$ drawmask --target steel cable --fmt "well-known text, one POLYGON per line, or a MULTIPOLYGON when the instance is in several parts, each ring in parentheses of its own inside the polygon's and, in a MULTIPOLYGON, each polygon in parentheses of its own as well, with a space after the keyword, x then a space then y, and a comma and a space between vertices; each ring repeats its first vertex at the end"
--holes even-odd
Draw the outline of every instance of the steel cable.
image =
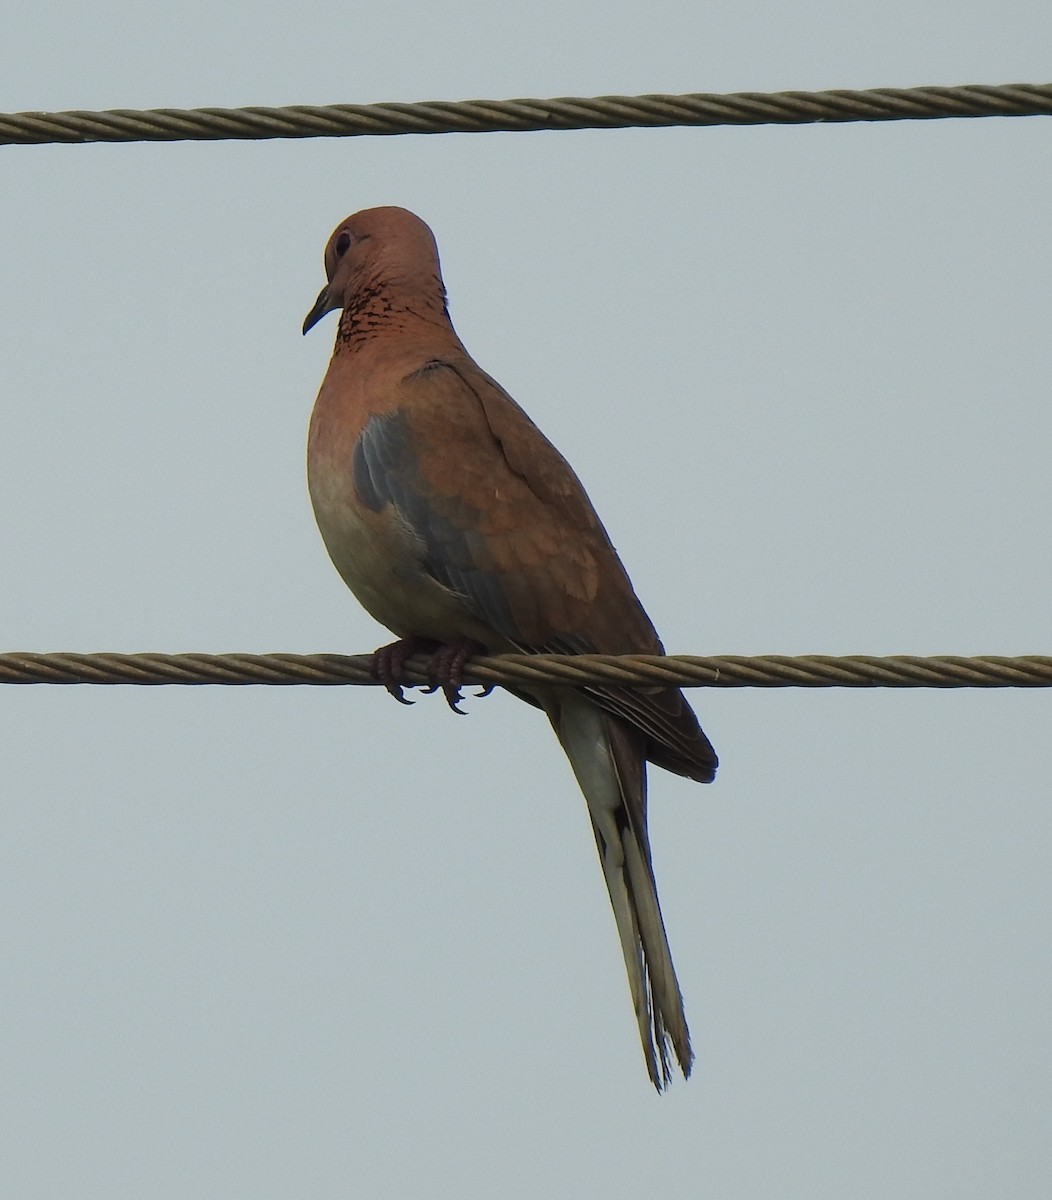
POLYGON ((269 107, 33 112, 0 114, 0 144, 197 141, 360 136, 735 125, 828 123, 1052 114, 1052 83, 805 91, 519 99, 269 107))
MULTIPOLYGON (((465 685, 524 685, 652 687, 656 685, 728 688, 837 687, 860 688, 1028 688, 1052 686, 1052 656, 833 656, 821 655, 787 656, 510 655, 477 657, 468 661, 464 676, 465 685)), ((299 654, 17 653, 0 654, 0 684, 34 684, 288 686, 377 685, 371 673, 372 655, 299 654)), ((405 679, 408 686, 428 685, 428 656, 415 656, 406 664, 405 679)))

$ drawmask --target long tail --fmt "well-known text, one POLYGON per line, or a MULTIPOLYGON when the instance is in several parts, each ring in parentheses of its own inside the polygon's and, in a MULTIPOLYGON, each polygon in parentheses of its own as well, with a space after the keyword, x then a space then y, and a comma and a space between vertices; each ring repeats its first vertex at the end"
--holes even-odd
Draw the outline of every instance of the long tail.
POLYGON ((693 1059, 682 999, 661 914, 651 860, 646 821, 646 765, 641 738, 630 726, 608 715, 582 697, 567 691, 562 694, 558 709, 549 709, 549 716, 586 799, 625 960, 633 1004, 649 1075, 659 1092, 671 1079, 670 1048, 684 1076, 689 1076, 693 1059))

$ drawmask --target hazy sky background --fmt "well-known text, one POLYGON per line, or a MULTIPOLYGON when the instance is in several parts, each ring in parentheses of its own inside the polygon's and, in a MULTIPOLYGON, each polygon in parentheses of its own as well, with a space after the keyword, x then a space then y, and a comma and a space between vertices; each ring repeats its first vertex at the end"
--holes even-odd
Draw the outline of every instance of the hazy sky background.
MULTIPOLYGON (((1052 993, 1049 757, 1052 699, 1047 692, 692 692, 724 766, 710 789, 653 772, 651 819, 659 886, 698 1054, 695 1076, 659 1100, 646 1081, 617 941, 582 799, 541 715, 499 693, 456 719, 433 697, 405 710, 372 689, 126 689, 1 688, 4 781, 0 874, 0 1191, 19 1200, 406 1197, 1045 1198, 1052 1188, 1052 993)), ((350 211, 387 202, 413 208, 436 230, 459 334, 571 459, 586 484, 671 652, 1050 653, 1052 121, 1036 118, 818 127, 475 135, 287 142, 1 148, 0 649, 365 652, 386 639, 337 579, 313 524, 302 467, 307 419, 332 346, 333 319, 301 339, 329 232, 350 211)), ((2 110, 305 103, 1033 81, 1052 79, 1052 6, 1042 3, 474 3, 45 5, 5 13, 0 62, 2 110)))

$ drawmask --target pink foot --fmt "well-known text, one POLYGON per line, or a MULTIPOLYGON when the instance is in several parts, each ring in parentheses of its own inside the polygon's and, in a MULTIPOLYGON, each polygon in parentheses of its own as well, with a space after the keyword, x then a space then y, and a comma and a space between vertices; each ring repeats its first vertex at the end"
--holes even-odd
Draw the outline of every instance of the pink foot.
POLYGON ((414 637, 400 640, 377 649, 372 656, 371 673, 401 704, 411 705, 415 702, 405 698, 403 691, 403 674, 406 661, 415 654, 428 651, 436 652, 437 644, 433 640, 414 637))
MULTIPOLYGON (((485 647, 475 641, 465 640, 454 643, 438 643, 431 639, 412 637, 383 646, 373 653, 371 669, 373 676, 401 703, 409 705, 415 702, 406 698, 403 692, 405 662, 415 654, 430 652, 431 658, 428 669, 431 686, 423 689, 428 694, 441 689, 449 707, 460 715, 466 715, 460 707, 464 668, 468 661, 477 654, 485 652, 485 647)), ((489 695, 495 685, 488 685, 479 692, 480 697, 489 695)))
MULTIPOLYGON (((475 655, 484 652, 485 647, 471 640, 464 640, 458 643, 442 644, 433 652, 428 673, 433 685, 427 691, 433 692, 441 688, 447 703, 452 710, 460 715, 467 715, 459 706, 462 698, 461 692, 465 664, 475 655)), ((481 694, 486 696, 493 688, 485 688, 481 694)))

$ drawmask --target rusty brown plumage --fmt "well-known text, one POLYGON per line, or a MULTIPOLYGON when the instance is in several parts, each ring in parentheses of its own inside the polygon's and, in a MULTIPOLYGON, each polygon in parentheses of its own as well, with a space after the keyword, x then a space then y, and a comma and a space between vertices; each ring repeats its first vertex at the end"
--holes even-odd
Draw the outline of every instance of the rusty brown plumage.
MULTIPOLYGON (((337 226, 325 251, 327 283, 304 324, 304 333, 328 311, 341 311, 334 353, 312 415, 308 449, 308 480, 319 527, 335 566, 366 609, 401 638, 531 652, 662 653, 662 645, 580 481, 567 462, 510 396, 472 360, 450 324, 435 242, 426 224, 401 208, 380 208, 356 214, 337 226)), ((674 688, 565 690, 536 689, 523 696, 548 714, 585 794, 621 941, 649 1073, 659 1089, 668 1080, 670 1048, 686 1075, 692 1059, 683 1007, 659 908, 646 827, 646 760, 704 783, 714 778, 717 758, 681 692, 674 688)))

